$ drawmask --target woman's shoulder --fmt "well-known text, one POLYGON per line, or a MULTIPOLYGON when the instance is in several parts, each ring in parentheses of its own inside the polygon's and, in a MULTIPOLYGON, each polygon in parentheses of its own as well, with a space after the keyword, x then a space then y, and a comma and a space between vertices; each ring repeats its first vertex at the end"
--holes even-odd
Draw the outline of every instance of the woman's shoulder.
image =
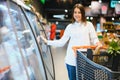
POLYGON ((87 26, 88 25, 91 25, 93 23, 89 21, 86 21, 87 26))
POLYGON ((66 26, 71 26, 75 23, 70 23, 66 26))
POLYGON ((85 25, 88 27, 92 27, 93 26, 92 22, 88 21, 87 20, 85 25))
POLYGON ((66 28, 71 28, 73 25, 73 23, 69 23, 66 28))

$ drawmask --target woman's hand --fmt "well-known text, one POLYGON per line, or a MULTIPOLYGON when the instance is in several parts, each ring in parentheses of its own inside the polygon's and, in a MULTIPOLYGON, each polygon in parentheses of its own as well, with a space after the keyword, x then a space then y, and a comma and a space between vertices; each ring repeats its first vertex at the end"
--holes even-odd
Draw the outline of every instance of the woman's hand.
POLYGON ((47 39, 45 38, 41 35, 40 37, 44 42, 45 43, 47 44, 47 39))
POLYGON ((94 54, 99 54, 100 53, 100 49, 102 46, 102 45, 99 41, 98 43, 97 41, 95 50, 94 54))

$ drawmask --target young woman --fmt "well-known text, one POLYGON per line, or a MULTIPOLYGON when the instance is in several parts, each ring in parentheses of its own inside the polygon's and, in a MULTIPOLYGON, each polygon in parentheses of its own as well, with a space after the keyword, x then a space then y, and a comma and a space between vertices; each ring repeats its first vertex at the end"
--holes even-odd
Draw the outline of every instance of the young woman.
POLYGON ((86 21, 85 12, 84 7, 80 4, 76 4, 73 8, 72 15, 73 15, 72 19, 72 23, 71 23, 67 26, 61 39, 57 40, 52 40, 54 41, 48 40, 46 40, 42 35, 41 37, 47 45, 55 46, 59 47, 62 46, 69 41, 69 42, 66 55, 65 59, 65 63, 67 68, 69 79, 70 80, 76 80, 76 61, 73 49, 71 48, 74 46, 80 46, 91 45, 91 43, 97 46, 101 46, 101 45, 97 37, 93 24, 90 22, 86 21))

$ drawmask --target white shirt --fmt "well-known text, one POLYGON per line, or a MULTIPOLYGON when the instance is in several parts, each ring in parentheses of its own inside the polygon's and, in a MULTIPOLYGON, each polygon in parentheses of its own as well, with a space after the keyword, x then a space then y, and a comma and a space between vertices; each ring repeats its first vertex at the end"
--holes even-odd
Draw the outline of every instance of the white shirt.
POLYGON ((96 42, 99 42, 98 38, 95 31, 93 24, 91 22, 87 22, 86 24, 75 22, 70 24, 66 27, 64 34, 61 39, 57 40, 53 40, 53 41, 48 40, 47 44, 50 45, 58 47, 64 46, 67 41, 69 41, 68 47, 67 49, 67 53, 65 59, 65 63, 73 66, 76 66, 76 62, 75 59, 76 61, 75 57, 74 52, 72 48, 74 46, 81 46, 85 45, 83 46, 88 45, 86 46, 91 45, 91 41, 93 44, 96 44, 96 42))

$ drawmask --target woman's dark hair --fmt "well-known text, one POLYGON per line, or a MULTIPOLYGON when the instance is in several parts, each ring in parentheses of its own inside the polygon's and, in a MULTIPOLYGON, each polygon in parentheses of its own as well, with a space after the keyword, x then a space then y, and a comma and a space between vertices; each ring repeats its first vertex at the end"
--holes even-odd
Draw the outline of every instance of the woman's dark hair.
POLYGON ((73 16, 74 12, 75 7, 76 8, 80 9, 82 16, 82 22, 86 22, 85 11, 84 7, 82 6, 84 5, 79 4, 75 4, 75 5, 72 10, 72 23, 76 21, 75 20, 73 16))

